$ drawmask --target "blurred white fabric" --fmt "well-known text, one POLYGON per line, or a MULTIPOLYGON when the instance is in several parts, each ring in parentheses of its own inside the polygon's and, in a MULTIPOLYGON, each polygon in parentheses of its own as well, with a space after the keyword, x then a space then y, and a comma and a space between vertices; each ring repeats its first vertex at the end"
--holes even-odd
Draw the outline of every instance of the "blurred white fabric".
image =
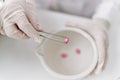
POLYGON ((76 15, 82 16, 91 17, 95 11, 97 6, 101 3, 102 0, 37 0, 38 6, 44 9, 49 9, 63 12, 76 15))

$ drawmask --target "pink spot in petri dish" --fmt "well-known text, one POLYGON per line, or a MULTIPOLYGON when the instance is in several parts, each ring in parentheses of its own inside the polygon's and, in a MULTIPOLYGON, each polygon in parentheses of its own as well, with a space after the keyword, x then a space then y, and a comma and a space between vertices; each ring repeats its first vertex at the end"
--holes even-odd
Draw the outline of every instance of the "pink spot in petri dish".
POLYGON ((67 58, 67 54, 65 53, 61 53, 61 57, 63 58, 67 58))
POLYGON ((68 44, 67 43, 69 42, 69 38, 65 38, 64 41, 64 43, 68 44))
POLYGON ((81 52, 81 51, 78 47, 76 50, 76 54, 80 54, 81 52))

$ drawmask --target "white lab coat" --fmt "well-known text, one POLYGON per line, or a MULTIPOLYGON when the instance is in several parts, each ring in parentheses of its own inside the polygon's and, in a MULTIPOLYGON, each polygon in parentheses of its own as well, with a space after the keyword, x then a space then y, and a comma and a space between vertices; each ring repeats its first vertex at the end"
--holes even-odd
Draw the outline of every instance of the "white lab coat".
POLYGON ((37 0, 37 2, 40 8, 41 7, 43 9, 47 9, 54 10, 67 13, 81 16, 90 17, 96 18, 97 17, 103 18, 109 21, 111 17, 111 13, 113 16, 113 11, 114 13, 115 16, 115 12, 114 11, 116 11, 112 9, 117 8, 118 8, 119 11, 120 9, 120 0, 37 0))
MULTIPOLYGON (((38 7, 42 9, 47 9, 54 10, 67 13, 81 16, 89 17, 98 18, 102 18, 108 20, 110 23, 110 20, 115 13, 120 11, 120 0, 36 0, 38 7)), ((0 7, 1 5, 1 3, 4 0, 0 0, 1 2, 0 2, 0 7)))
POLYGON ((37 0, 38 5, 42 5, 40 6, 45 9, 50 9, 59 11, 71 14, 75 14, 76 15, 89 17, 92 16, 96 9, 99 4, 101 4, 102 0, 37 0))

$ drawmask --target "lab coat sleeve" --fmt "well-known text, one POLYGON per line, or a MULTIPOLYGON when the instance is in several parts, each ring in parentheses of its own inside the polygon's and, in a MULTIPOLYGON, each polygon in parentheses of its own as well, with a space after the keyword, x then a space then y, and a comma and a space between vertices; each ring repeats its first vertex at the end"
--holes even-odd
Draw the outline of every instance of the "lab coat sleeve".
POLYGON ((38 6, 43 9, 50 9, 52 7, 56 8, 57 6, 58 0, 36 0, 38 6))
POLYGON ((117 15, 115 14, 119 12, 120 14, 120 0, 103 0, 103 1, 98 7, 95 14, 94 13, 93 19, 97 18, 101 18, 108 21, 110 24, 112 20, 112 18, 115 16, 113 15, 117 15))

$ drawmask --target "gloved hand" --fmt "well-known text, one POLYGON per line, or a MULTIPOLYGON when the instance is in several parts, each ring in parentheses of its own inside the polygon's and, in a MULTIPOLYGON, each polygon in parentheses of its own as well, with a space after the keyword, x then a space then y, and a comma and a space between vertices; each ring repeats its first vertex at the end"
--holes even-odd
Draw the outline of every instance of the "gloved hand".
POLYGON ((0 10, 0 18, 1 22, 0 20, 1 24, 0 24, 2 27, 0 29, 1 34, 6 35, 9 37, 17 39, 26 39, 31 38, 38 42, 41 42, 42 38, 41 36, 40 38, 38 31, 41 31, 41 26, 40 28, 36 13, 36 9, 34 0, 5 0, 5 1, 1 9, 0 10))
POLYGON ((98 51, 98 62, 95 68, 92 73, 93 74, 97 74, 101 72, 102 72, 103 68, 104 69, 106 62, 107 56, 108 42, 108 31, 109 23, 107 21, 100 19, 94 19, 94 20, 84 23, 84 25, 74 24, 70 23, 72 24, 68 23, 66 26, 70 27, 74 28, 72 27, 76 28, 81 29, 86 32, 91 36, 92 36, 92 37, 94 40, 96 44, 98 51))

